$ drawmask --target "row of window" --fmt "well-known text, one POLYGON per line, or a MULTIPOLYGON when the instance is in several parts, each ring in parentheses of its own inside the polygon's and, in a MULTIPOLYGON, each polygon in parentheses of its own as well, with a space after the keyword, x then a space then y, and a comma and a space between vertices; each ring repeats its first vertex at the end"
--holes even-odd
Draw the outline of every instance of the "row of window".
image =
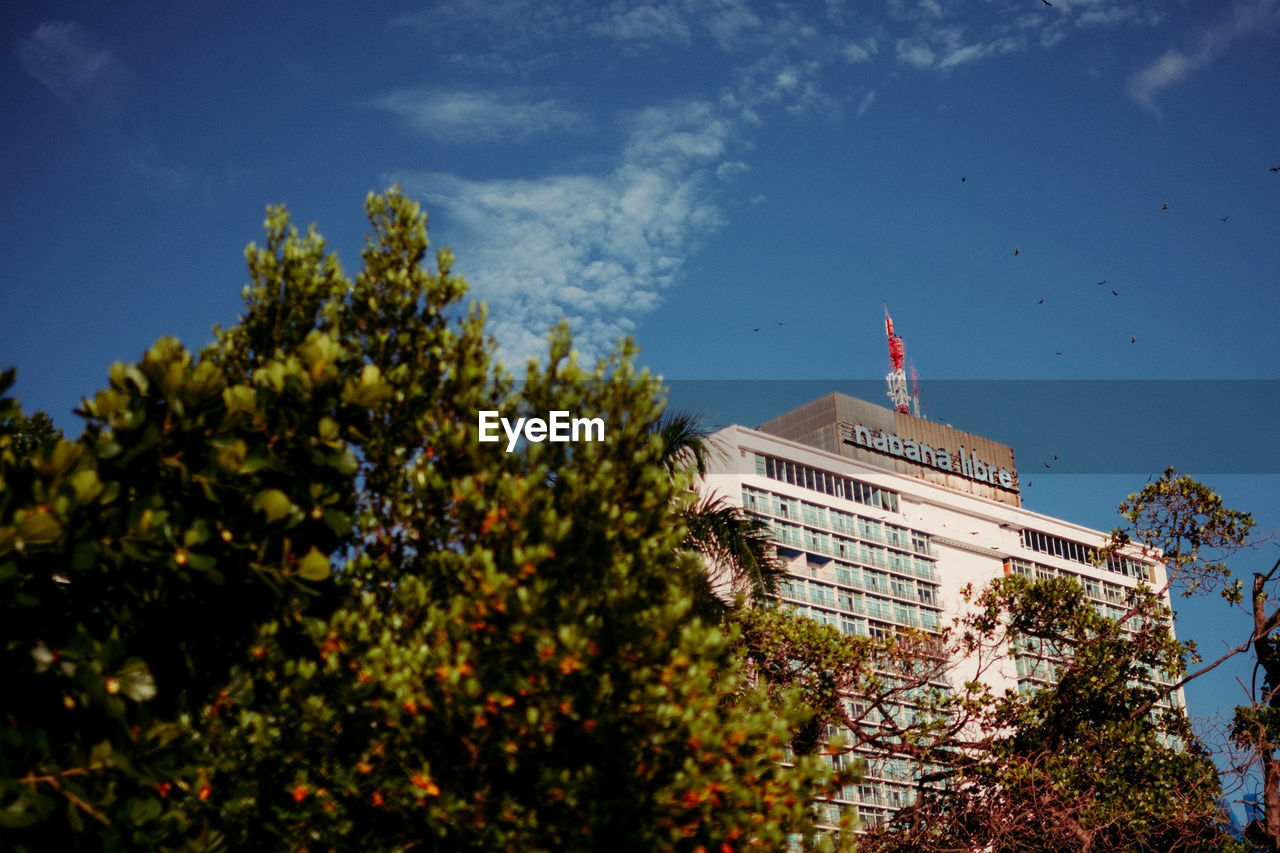
POLYGON ((868 602, 876 599, 874 595, 863 595, 863 591, 896 597, 900 602, 882 601, 886 605, 907 602, 910 607, 918 603, 937 608, 940 595, 936 587, 867 570, 862 573, 866 582, 856 589, 845 589, 816 580, 789 575, 781 583, 781 594, 786 597, 852 612, 860 612, 865 598, 868 602))
MULTIPOLYGON (((845 567, 837 566, 835 573, 836 582, 843 585, 860 588, 911 600, 916 600, 928 606, 935 607, 940 606, 940 595, 938 587, 932 583, 916 582, 886 574, 867 568, 845 567)), ((934 580, 933 576, 929 575, 927 580, 934 580)))
POLYGON ((898 512, 899 497, 896 492, 818 469, 763 454, 755 454, 756 474, 783 482, 893 512, 898 512))
POLYGON ((842 560, 859 563, 933 582, 937 580, 932 562, 916 556, 846 539, 830 534, 772 519, 766 519, 770 529, 770 536, 779 543, 796 549, 829 556, 842 560))
POLYGON ((750 510, 804 523, 810 526, 823 528, 839 533, 925 555, 931 554, 930 541, 927 534, 779 494, 749 487, 743 487, 743 505, 750 510))
POLYGON ((1102 565, 1109 571, 1127 577, 1149 581, 1153 580, 1150 566, 1136 559, 1119 555, 1109 555, 1100 563, 1100 557, 1097 549, 1092 546, 1033 530, 1022 530, 1022 545, 1029 550, 1054 556, 1091 566, 1102 565))
POLYGON ((1011 573, 1035 580, 1041 580, 1059 577, 1072 579, 1081 585, 1089 597, 1095 600, 1119 604, 1125 600, 1126 589, 1122 586, 1049 566, 1017 559, 1006 560, 1006 574, 1011 573))

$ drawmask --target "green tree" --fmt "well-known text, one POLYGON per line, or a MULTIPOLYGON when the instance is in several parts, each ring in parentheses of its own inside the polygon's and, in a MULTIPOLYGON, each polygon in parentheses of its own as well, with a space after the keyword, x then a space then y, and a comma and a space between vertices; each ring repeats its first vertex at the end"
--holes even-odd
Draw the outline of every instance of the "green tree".
POLYGON ((847 780, 815 756, 782 762, 792 731, 810 716, 791 696, 770 706, 751 688, 728 631, 695 616, 692 603, 702 564, 689 551, 678 499, 690 480, 669 475, 656 429, 663 408, 627 346, 589 372, 577 366, 566 331, 555 331, 545 366, 533 365, 519 391, 492 358, 482 308, 457 309, 465 288, 443 250, 428 271, 425 215, 395 190, 369 199, 370 235, 359 275, 351 282, 314 230, 301 236, 280 207, 268 211, 266 245, 250 247, 245 315, 197 357, 164 339, 136 365, 112 367, 110 387, 85 404, 86 434, 24 455, 0 445, 0 716, 0 824, 11 849, 113 847, 595 850, 771 850, 815 836, 811 797, 847 780), (605 420, 607 441, 526 444, 515 453, 478 441, 477 416, 484 409, 512 419, 561 410, 605 420))
POLYGON ((1137 549, 1164 564, 1160 587, 1143 583, 1130 593, 1119 616, 1099 613, 1077 582, 1067 579, 1031 580, 1016 576, 999 579, 973 596, 974 609, 960 621, 957 652, 993 659, 1017 650, 1050 662, 1052 683, 1036 691, 993 696, 975 681, 941 709, 964 712, 968 725, 957 738, 937 742, 927 755, 937 766, 918 803, 872 834, 865 846, 872 851, 988 849, 998 851, 1232 850, 1236 844, 1224 833, 1217 773, 1176 700, 1178 687, 1222 661, 1188 672, 1188 665, 1200 662, 1193 644, 1177 642, 1169 629, 1172 614, 1165 602, 1170 589, 1186 595, 1217 589, 1229 600, 1239 599, 1240 584, 1232 583, 1223 558, 1245 544, 1253 519, 1225 507, 1211 489, 1171 470, 1120 506, 1128 526, 1115 530, 1102 557, 1137 549))
MULTIPOLYGON (((20 456, 28 455, 45 445, 55 442, 63 437, 62 432, 45 412, 37 412, 29 417, 23 415, 16 403, 11 406, 9 414, 0 413, 0 447, 8 447, 13 454, 20 456)), ((17 372, 10 370, 0 380, 6 387, 12 384, 17 372)))

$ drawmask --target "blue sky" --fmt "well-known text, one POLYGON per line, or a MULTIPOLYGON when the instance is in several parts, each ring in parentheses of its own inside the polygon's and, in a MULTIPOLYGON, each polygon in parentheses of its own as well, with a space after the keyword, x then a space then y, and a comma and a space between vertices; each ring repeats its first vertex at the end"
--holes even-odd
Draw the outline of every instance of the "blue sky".
MULTIPOLYGON (((159 336, 172 333, 196 348, 237 315, 245 244, 260 237, 264 205, 285 202, 301 223, 316 222, 352 272, 365 233, 364 194, 399 182, 430 211, 434 243, 452 246, 509 364, 539 353, 549 324, 568 317, 584 355, 603 354, 620 334, 634 335, 651 370, 675 380, 743 380, 753 408, 724 404, 717 419, 747 421, 768 397, 750 381, 879 379, 888 367, 881 317, 887 303, 921 378, 926 408, 940 380, 1102 380, 1143 385, 1154 421, 1181 411, 1189 447, 1217 440, 1188 415, 1206 406, 1188 380, 1280 380, 1275 331, 1280 245, 1280 94, 1280 0, 885 0, 772 3, 726 0, 614 3, 457 0, 437 3, 126 4, 8 3, 1 14, 0 365, 19 367, 18 397, 71 427, 71 408, 102 385, 110 362, 135 359, 159 336)), ((1116 470, 1043 471, 1025 491, 1031 508, 1105 529, 1120 498, 1155 472, 1118 460, 1116 470)), ((1272 528, 1280 524, 1275 461, 1276 386, 1262 381, 1226 405, 1256 418, 1266 453, 1201 473, 1272 528)), ((1243 620, 1211 609, 1185 625, 1207 645, 1243 620)), ((1117 443, 1144 425, 1098 404, 1097 421, 1117 443)), ((950 422, 1001 437, 980 415, 952 404, 950 422)), ((1072 408, 1091 409, 1088 385, 1052 385, 1072 408)), ((1272 545, 1241 569, 1274 561, 1272 545)), ((1205 713, 1231 684, 1206 694, 1205 713)))

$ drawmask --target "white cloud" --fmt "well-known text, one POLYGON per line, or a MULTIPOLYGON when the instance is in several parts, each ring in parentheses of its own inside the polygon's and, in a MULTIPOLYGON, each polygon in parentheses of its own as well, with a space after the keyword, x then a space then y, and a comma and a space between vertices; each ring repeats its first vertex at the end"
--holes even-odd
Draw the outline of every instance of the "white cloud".
POLYGON ((898 58, 902 61, 916 68, 927 68, 932 66, 936 58, 934 53, 928 46, 918 39, 905 39, 899 41, 896 46, 898 58))
POLYGON ((744 162, 740 161, 727 161, 718 165, 715 171, 716 177, 723 181, 728 182, 741 175, 751 171, 750 166, 744 162))
POLYGON ((115 119, 129 77, 124 68, 109 49, 101 45, 78 23, 71 21, 51 21, 39 25, 32 35, 19 41, 16 52, 24 69, 82 118, 103 120, 115 119))
POLYGON ((576 345, 588 358, 606 353, 617 338, 633 329, 637 318, 657 307, 663 291, 678 279, 686 261, 701 240, 721 226, 722 217, 712 198, 712 176, 722 167, 734 172, 736 165, 722 163, 728 129, 707 104, 690 103, 639 112, 629 120, 630 140, 615 170, 603 175, 559 175, 533 179, 475 181, 440 173, 410 173, 393 176, 433 211, 437 234, 442 230, 458 255, 457 269, 469 279, 476 297, 487 301, 501 356, 513 369, 545 351, 545 333, 561 317, 572 321, 576 345))
POLYGON ((762 30, 762 21, 745 3, 738 0, 723 0, 718 4, 720 8, 713 13, 707 23, 707 27, 713 39, 722 50, 731 51, 741 48, 743 42, 762 30))
POLYGON ((842 51, 842 55, 845 61, 849 63, 859 63, 869 61, 877 51, 877 44, 875 39, 863 39, 860 43, 850 43, 845 46, 842 51))
POLYGON ((605 10, 603 18, 590 27, 596 34, 627 41, 672 41, 687 42, 691 37, 691 28, 682 11, 675 4, 662 3, 633 6, 615 5, 605 10))
POLYGON ((111 49, 75 21, 49 21, 39 25, 31 35, 18 41, 15 52, 22 67, 94 132, 92 144, 105 147, 114 163, 120 165, 154 185, 170 191, 184 190, 195 184, 198 176, 189 169, 164 157, 143 123, 126 110, 132 75, 111 49))
POLYGON ((918 6, 920 10, 929 16, 939 18, 943 16, 943 10, 940 4, 935 0, 920 0, 918 6))
POLYGON ((858 106, 856 115, 859 119, 867 112, 874 103, 877 95, 876 91, 872 90, 864 96, 858 106))
POLYGON ((1193 59, 1180 51, 1171 49, 1131 78, 1128 85, 1130 94, 1141 104, 1154 112, 1158 112, 1153 98, 1161 91, 1172 86, 1186 78, 1194 68, 1207 62, 1207 57, 1199 60, 1193 59))
POLYGON ((450 91, 419 89, 393 92, 374 99, 370 105, 395 114, 418 130, 442 141, 471 142, 485 142, 514 138, 519 139, 574 127, 581 123, 580 117, 573 111, 553 99, 532 100, 513 92, 450 91))
POLYGON ((1193 72, 1208 65, 1238 38, 1273 30, 1280 26, 1280 10, 1277 6, 1277 0, 1252 0, 1252 2, 1237 2, 1225 20, 1200 34, 1190 51, 1171 48, 1146 67, 1135 73, 1129 80, 1128 91, 1138 103, 1155 113, 1159 112, 1155 99, 1160 93, 1186 79, 1193 72))
POLYGON ((1137 18, 1138 13, 1136 9, 1118 6, 1112 6, 1105 8, 1089 10, 1081 13, 1076 19, 1078 26, 1104 26, 1120 24, 1137 18))

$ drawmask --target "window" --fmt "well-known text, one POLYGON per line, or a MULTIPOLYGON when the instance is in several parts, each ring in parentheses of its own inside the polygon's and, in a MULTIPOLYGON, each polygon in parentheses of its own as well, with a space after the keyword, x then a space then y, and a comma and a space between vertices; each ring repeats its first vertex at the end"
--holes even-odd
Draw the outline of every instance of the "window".
MULTIPOLYGON (((1085 565, 1094 565, 1102 557, 1095 548, 1081 543, 1032 530, 1022 531, 1023 545, 1029 550, 1058 557, 1085 565)), ((1152 568, 1141 561, 1121 555, 1110 555, 1102 562, 1107 570, 1126 577, 1150 579, 1152 575, 1152 568)))
POLYGON ((899 496, 893 491, 836 475, 822 470, 760 454, 756 455, 756 472, 773 479, 875 507, 897 512, 899 496))

